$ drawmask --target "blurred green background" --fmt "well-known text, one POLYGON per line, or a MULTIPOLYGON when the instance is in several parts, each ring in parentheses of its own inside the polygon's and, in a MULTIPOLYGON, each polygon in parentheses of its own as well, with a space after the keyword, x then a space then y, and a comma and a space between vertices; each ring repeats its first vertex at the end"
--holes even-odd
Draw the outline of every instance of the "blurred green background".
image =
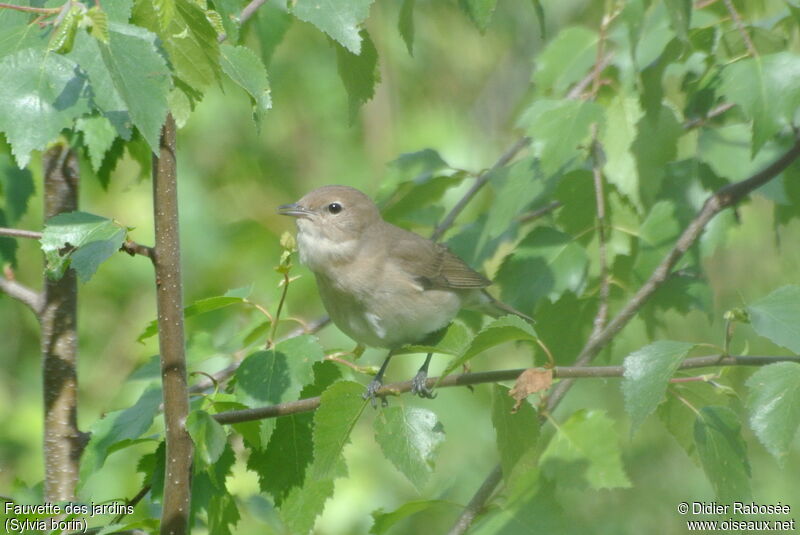
MULTIPOLYGON (((248 101, 233 85, 209 92, 179 134, 179 170, 185 302, 221 294, 232 288, 253 285, 252 299, 274 311, 279 293, 277 265, 281 233, 294 230, 292 221, 276 214, 276 206, 293 201, 314 187, 335 183, 353 185, 374 196, 393 172, 386 164, 406 152, 433 147, 454 167, 478 171, 489 166, 520 136, 513 123, 531 98, 532 59, 545 45, 533 7, 527 2, 500 2, 491 26, 482 36, 453 2, 417 1, 415 46, 411 57, 396 27, 400 2, 376 2, 367 25, 378 51, 382 81, 371 101, 350 121, 345 90, 338 76, 334 49, 323 35, 306 23, 293 22, 269 64, 273 103, 259 133, 253 125, 248 101)), ((675 508, 680 501, 713 500, 713 491, 704 475, 654 417, 631 439, 618 380, 581 380, 555 414, 557 420, 580 408, 605 408, 616 421, 632 488, 609 491, 571 491, 560 496, 577 529, 596 533, 685 532, 675 508)), ((120 254, 105 263, 90 282, 80 286, 80 427, 85 429, 103 413, 130 406, 146 383, 125 378, 157 352, 155 337, 140 345, 135 339, 156 314, 151 267, 146 259, 120 254)), ((722 344, 722 313, 798 279, 800 223, 774 230, 771 203, 757 198, 739 210, 740 225, 730 232, 728 243, 706 261, 715 303, 713 315, 666 313, 659 338, 722 344)), ((28 310, 2 295, 0 313, 0 490, 9 495, 17 485, 32 487, 42 480, 41 440, 42 422, 38 325, 28 310)), ((425 495, 464 505, 498 459, 489 414, 491 387, 482 384, 472 392, 464 388, 442 389, 435 400, 391 399, 392 404, 424 405, 437 413, 448 435, 425 495)), ((390 510, 421 495, 382 455, 372 436, 372 411, 368 411, 345 452, 351 476, 337 481, 335 493, 317 524, 318 534, 367 533, 373 509, 390 510)), ((132 159, 121 162, 107 191, 87 173, 81 185, 81 210, 113 218, 134 229, 130 237, 143 244, 153 244, 150 182, 132 159)), ((231 308, 188 321, 191 360, 211 370, 231 354, 232 341, 257 320, 249 311, 231 308)), ((749 432, 745 432, 752 466, 754 495, 760 503, 788 502, 800 511, 800 460, 796 450, 782 469, 749 432)), ((240 456, 228 485, 239 498, 242 515, 237 531, 242 534, 279 532, 277 518, 240 456)), ((96 502, 133 496, 142 485, 128 454, 111 456, 106 466, 91 478, 82 492, 96 502)), ((599 26, 601 2, 571 0, 545 3, 549 35, 571 25, 599 26)), ((291 285, 286 313, 309 320, 323 313, 310 272, 299 266, 300 279, 291 285)), ((474 370, 529 366, 530 351, 507 346, 472 360, 474 370)), ((600 361, 616 363, 649 341, 642 323, 635 319, 600 361)), ((37 242, 20 241, 18 280, 39 289, 42 263, 37 242)), ((741 326, 734 339, 733 352, 786 354, 741 326)), ((423 526, 408 519, 398 532, 437 533, 447 528, 459 509, 445 507, 423 526)), ((41 228, 41 173, 35 168, 38 190, 20 227, 41 228)), ((397 358, 389 371, 389 380, 407 379, 419 364, 419 357, 397 358)), ((353 343, 331 326, 319 334, 324 347, 350 349, 353 343)), ((488 195, 474 201, 465 220, 490 208, 488 195)), ((742 370, 724 370, 725 382, 741 389, 742 370)), ((468 181, 446 194, 445 204, 450 206, 469 185, 468 181)), ((381 354, 369 349, 363 360, 377 365, 381 354)), ((435 375, 446 361, 440 358, 431 369, 435 375)), ((255 34, 247 42, 259 46, 255 34)), ((269 16, 269 5, 258 16, 269 16)))

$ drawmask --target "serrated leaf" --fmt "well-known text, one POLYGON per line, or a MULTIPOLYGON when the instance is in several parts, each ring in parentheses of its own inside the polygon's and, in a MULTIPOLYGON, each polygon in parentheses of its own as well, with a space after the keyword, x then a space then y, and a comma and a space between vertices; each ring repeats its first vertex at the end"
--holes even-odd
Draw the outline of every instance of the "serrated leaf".
POLYGON ((450 362, 440 377, 443 378, 478 354, 494 346, 511 341, 534 341, 538 338, 533 327, 518 316, 508 315, 494 320, 483 328, 471 341, 461 354, 450 362))
POLYGON ((562 29, 536 58, 536 66, 533 78, 538 90, 542 94, 557 97, 562 97, 568 88, 582 79, 593 66, 596 60, 597 33, 581 26, 577 26, 562 29))
POLYGON ((105 44, 84 34, 79 34, 70 57, 74 58, 87 73, 92 90, 93 102, 117 130, 120 136, 127 140, 131 140, 130 123, 137 127, 152 151, 157 151, 161 129, 167 113, 167 99, 171 74, 156 45, 156 36, 142 28, 126 24, 110 23, 109 28, 109 43, 105 44))
POLYGON ((350 434, 368 402, 363 398, 364 386, 350 381, 342 381, 333 384, 321 394, 320 406, 315 413, 314 420, 313 442, 314 446, 314 462, 308 475, 313 480, 322 480, 332 477, 337 466, 341 460, 344 447, 349 442, 350 434))
MULTIPOLYGON (((234 304, 239 304, 245 301, 243 297, 229 296, 215 296, 212 297, 200 299, 189 305, 184 308, 184 318, 190 318, 202 314, 230 306, 234 304)), ((136 340, 140 342, 158 333, 158 320, 152 320, 136 340)))
POLYGON ((213 465, 219 458, 227 444, 227 435, 225 429, 209 414, 205 411, 201 410, 196 410, 190 412, 186 420, 186 428, 194 443, 196 456, 207 465, 213 465))
POLYGON ((220 57, 216 31, 206 17, 205 11, 192 0, 174 0, 175 10, 167 26, 162 28, 158 16, 152 4, 148 2, 136 2, 133 20, 138 24, 159 35, 177 76, 198 91, 219 80, 220 57))
POLYGON ((631 486, 623 468, 614 422, 602 410, 579 410, 557 427, 557 431, 540 457, 540 465, 542 472, 552 479, 558 480, 559 484, 581 488, 589 487, 593 489, 610 488, 626 488, 631 486))
POLYGON ((67 11, 53 32, 47 50, 59 53, 66 53, 70 51, 73 45, 78 29, 78 25, 82 17, 83 7, 74 4, 67 8, 67 11))
POLYGON ((4 221, 3 226, 14 226, 27 211, 28 202, 35 190, 32 173, 29 169, 21 169, 16 166, 8 154, 0 153, 0 193, 5 201, 5 216, 8 221, 4 221))
POLYGON ((237 396, 248 404, 267 403, 277 403, 297 398, 302 385, 311 383, 313 376, 313 364, 322 360, 324 356, 322 349, 312 335, 303 335, 278 343, 274 349, 255 352, 243 360, 235 375, 238 387, 237 396))
POLYGON ((268 2, 259 9, 255 17, 255 23, 250 23, 255 31, 259 41, 262 59, 265 65, 269 66, 273 55, 277 47, 283 39, 294 18, 284 9, 272 2, 268 2))
POLYGON ((746 444, 741 435, 741 425, 736 414, 727 407, 708 406, 701 409, 696 421, 694 436, 702 466, 719 500, 723 503, 731 503, 736 500, 743 501, 751 498, 750 480, 750 467, 748 461, 746 444))
POLYGON ((567 291, 579 294, 585 285, 589 259, 585 249, 568 235, 550 227, 537 227, 527 235, 503 261, 494 280, 502 287, 501 295, 503 301, 525 313, 531 313, 538 300, 545 298, 554 301, 567 291))
POLYGON ((375 439, 386 457, 400 471, 420 490, 425 486, 433 470, 433 462, 436 451, 445 438, 442 426, 433 412, 426 409, 406 407, 389 407, 381 411, 374 423, 375 439))
POLYGON ((280 515, 289 533, 295 533, 299 534, 310 533, 317 517, 323 510, 325 502, 333 495, 334 485, 333 479, 307 479, 303 487, 293 487, 279 509, 280 515))
POLYGON ((68 267, 73 268, 82 282, 89 280, 101 263, 119 250, 126 236, 126 229, 113 221, 103 217, 83 212, 70 212, 57 215, 47 220, 41 240, 41 246, 47 262, 46 272, 51 279, 59 279, 68 267))
POLYGON ((500 454, 500 463, 502 467, 504 480, 508 481, 516 464, 525 453, 535 447, 539 436, 539 421, 536 412, 530 404, 524 402, 516 412, 512 412, 515 404, 509 393, 509 389, 499 385, 495 384, 493 388, 492 423, 495 430, 497 448, 500 454))
POLYGON ((312 24, 335 40, 353 54, 361 54, 361 36, 358 28, 368 17, 370 7, 374 0, 297 0, 292 9, 293 14, 298 18, 312 24))
POLYGON ((634 352, 627 356, 624 361, 624 379, 621 386, 625 401, 626 410, 631 418, 631 436, 639 427, 664 399, 667 386, 669 381, 694 345, 690 343, 673 341, 657 341, 634 352))
POLYGON ((0 129, 6 136, 19 167, 23 168, 28 165, 31 151, 44 149, 47 144, 56 139, 62 130, 71 126, 74 119, 90 111, 85 93, 85 78, 81 76, 74 61, 59 54, 48 53, 44 50, 29 48, 14 53, 0 59, 0 79, 5 80, 0 86, 0 129))
POLYGON ((642 209, 639 191, 639 178, 637 164, 631 149, 637 134, 637 125, 641 118, 643 113, 636 98, 620 94, 615 96, 606 109, 606 122, 600 136, 606 158, 603 168, 604 174, 608 182, 612 184, 640 210, 642 209))
POLYGON ((76 122, 76 129, 83 133, 83 139, 88 151, 92 168, 96 173, 100 169, 106 153, 111 147, 114 141, 117 137, 117 132, 108 119, 102 116, 92 116, 80 118, 76 122))
POLYGON ((459 0, 459 4, 464 11, 482 33, 486 31, 491 21, 498 0, 459 0))
POLYGON ((800 364, 789 362, 781 362, 765 366, 756 371, 746 382, 749 389, 748 404, 750 411, 750 425, 761 442, 780 463, 784 461, 800 424, 800 364))
POLYGON ((780 129, 793 124, 796 111, 800 105, 800 57, 790 52, 781 52, 776 54, 764 55, 754 58, 747 58, 726 66, 722 72, 722 83, 719 89, 728 101, 736 102, 753 122, 752 141, 752 155, 757 154, 765 142, 772 138, 780 129))
POLYGON ((90 21, 89 33, 96 39, 104 43, 108 43, 110 38, 109 29, 109 21, 108 16, 105 11, 98 6, 94 6, 86 12, 86 16, 90 21))
POLYGON ((151 426, 156 413, 162 401, 162 392, 160 388, 154 386, 145 390, 134 405, 126 409, 109 413, 103 418, 95 422, 91 427, 91 437, 83 453, 81 460, 81 482, 85 482, 88 476, 100 469, 103 465, 110 449, 117 443, 138 438, 151 426))
POLYGON ((360 107, 373 98, 376 85, 380 82, 380 74, 377 61, 377 51, 367 31, 363 30, 360 34, 362 41, 359 53, 355 53, 346 47, 336 44, 336 52, 338 72, 348 94, 350 120, 353 121, 360 107))
POLYGON ((463 352, 470 340, 470 333, 467 327, 461 322, 456 320, 450 323, 446 328, 434 333, 432 337, 429 337, 421 343, 403 346, 394 352, 394 354, 413 353, 430 353, 445 354, 455 356, 459 355, 463 352))
POLYGON ((769 339, 776 344, 787 348, 796 353, 800 353, 800 286, 794 285, 789 285, 778 289, 767 296, 754 302, 747 308, 753 328, 759 334, 769 339))
POLYGON ((678 141, 684 133, 684 129, 670 108, 662 106, 652 115, 643 115, 637 124, 637 136, 631 146, 631 151, 636 158, 637 172, 640 179, 638 183, 641 202, 646 206, 652 206, 657 200, 657 196, 660 191, 667 164, 673 161, 677 154, 678 141))
POLYGON ((590 126, 595 123, 601 126, 604 119, 603 109, 598 103, 578 100, 540 100, 533 104, 523 115, 519 122, 533 139, 531 147, 534 153, 540 160, 542 172, 547 176, 560 171, 565 171, 586 153, 590 134, 590 126))
POLYGON ((409 55, 413 56, 414 26, 414 14, 415 0, 404 0, 399 13, 398 24, 398 29, 406 45, 409 55))
POLYGON ((253 107, 253 115, 255 122, 259 124, 264 115, 272 106, 269 83, 266 69, 260 58, 253 53, 249 48, 242 46, 234 46, 224 43, 220 48, 221 69, 236 83, 249 94, 253 107))
POLYGON ((432 509, 437 509, 454 508, 455 504, 447 501, 439 500, 420 500, 407 502, 393 511, 385 512, 381 509, 376 510, 371 513, 373 523, 369 533, 372 535, 382 535, 386 533, 399 522, 407 518, 422 512, 432 509))

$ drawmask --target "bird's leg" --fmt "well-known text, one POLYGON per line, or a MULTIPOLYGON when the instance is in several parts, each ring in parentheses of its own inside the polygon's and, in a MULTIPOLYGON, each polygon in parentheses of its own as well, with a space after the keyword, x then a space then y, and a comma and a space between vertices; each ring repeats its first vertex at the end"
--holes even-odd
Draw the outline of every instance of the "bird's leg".
MULTIPOLYGON (((371 382, 367 386, 366 391, 363 395, 364 399, 369 399, 373 407, 377 407, 376 397, 377 398, 377 392, 381 387, 384 374, 390 360, 393 355, 391 350, 387 355, 381 366, 371 382)), ((382 406, 386 406, 388 403, 383 395, 381 399, 382 406)))
POLYGON ((423 364, 420 368, 415 376, 412 380, 411 393, 420 397, 430 399, 436 397, 436 395, 431 388, 430 390, 426 385, 428 368, 432 357, 432 353, 428 353, 426 358, 423 364))

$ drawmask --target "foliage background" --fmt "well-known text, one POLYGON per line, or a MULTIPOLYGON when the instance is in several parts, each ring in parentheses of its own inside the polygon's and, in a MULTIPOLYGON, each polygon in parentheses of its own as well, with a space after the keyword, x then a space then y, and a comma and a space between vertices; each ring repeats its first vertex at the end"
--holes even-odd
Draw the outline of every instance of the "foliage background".
MULTIPOLYGON (((530 82, 536 57, 551 38, 570 26, 598 27, 604 3, 573 0, 545 2, 547 37, 542 36, 534 8, 527 2, 499 2, 491 24, 482 36, 454 2, 416 1, 414 53, 411 57, 397 29, 399 2, 376 2, 366 25, 378 51, 381 79, 374 97, 352 120, 330 40, 309 24, 294 21, 268 64, 274 108, 265 116, 260 134, 252 124, 250 104, 231 83, 209 91, 178 138, 186 302, 253 284, 253 299, 274 309, 278 295, 279 236, 294 225, 275 213, 276 206, 295 200, 314 187, 335 182, 356 186, 374 196, 397 172, 386 165, 403 153, 434 147, 453 167, 476 170, 490 166, 519 136, 515 121, 534 95, 530 82)), ((675 506, 683 501, 716 499, 707 478, 653 417, 632 438, 617 378, 581 380, 554 415, 556 421, 582 407, 607 409, 618 432, 631 488, 608 490, 559 490, 576 527, 598 533, 637 533, 657 525, 672 533, 684 532, 675 506)), ((158 351, 153 337, 141 345, 134 340, 155 314, 150 267, 144 258, 117 255, 107 262, 80 291, 80 427, 85 428, 105 412, 131 405, 144 385, 125 377, 158 351)), ((796 219, 776 228, 772 202, 758 196, 737 211, 741 224, 730 227, 725 245, 704 261, 714 301, 709 312, 667 312, 656 338, 722 343, 724 311, 747 304, 798 277, 800 225, 796 219)), ((0 296, 0 489, 34 485, 42 479, 38 327, 32 315, 17 303, 0 296)), ((424 495, 464 504, 498 460, 490 418, 491 388, 484 384, 471 392, 464 388, 443 389, 435 400, 391 399, 392 404, 430 407, 439 417, 448 435, 424 495)), ((371 411, 354 431, 352 444, 345 450, 351 476, 337 480, 335 493, 317 524, 317 532, 328 534, 363 533, 369 530, 373 509, 391 510, 420 496, 410 483, 385 460, 372 436, 371 411)), ((87 173, 82 182, 81 207, 135 228, 131 236, 141 243, 152 243, 150 184, 135 161, 122 161, 106 191, 87 173)), ((787 502, 800 511, 797 443, 781 468, 749 431, 745 433, 752 470, 753 493, 759 503, 787 502)), ((211 370, 228 354, 237 335, 254 323, 251 315, 227 309, 190 320, 190 359, 211 370)), ((237 533, 279 532, 276 516, 240 457, 228 485, 243 505, 237 533)), ((130 477, 130 456, 113 455, 82 491, 95 502, 134 495, 142 483, 130 477)), ((309 319, 323 313, 309 272, 300 267, 301 278, 291 286, 287 314, 309 319)), ((649 341, 644 322, 635 319, 600 361, 614 364, 649 341)), ((505 345, 472 361, 475 370, 529 366, 530 352, 505 345)), ((18 279, 35 288, 40 286, 41 256, 36 242, 20 240, 18 279)), ((742 325, 734 336, 733 351, 755 354, 786 354, 742 325)), ((444 506, 417 526, 411 518, 399 532, 442 532, 458 510, 444 506)), ((748 19, 765 20, 785 7, 783 1, 733 2, 748 19)), ((40 228, 41 189, 39 185, 19 228, 40 228)), ((393 362, 389 378, 406 379, 419 364, 414 357, 393 362)), ((350 348, 351 342, 332 327, 319 334, 324 347, 350 348)), ((725 369, 723 381, 741 393, 748 370, 725 369)), ((466 220, 494 207, 488 190, 469 209, 466 220)), ((442 204, 449 207, 469 185, 447 191, 442 204)), ((370 349, 363 359, 377 364, 381 353, 370 349)), ((432 373, 443 368, 446 358, 440 357, 432 373)), ((270 17, 269 4, 257 16, 270 17)), ((258 47, 257 37, 250 34, 248 43, 258 47)), ((497 261, 483 266, 492 274, 497 261)))

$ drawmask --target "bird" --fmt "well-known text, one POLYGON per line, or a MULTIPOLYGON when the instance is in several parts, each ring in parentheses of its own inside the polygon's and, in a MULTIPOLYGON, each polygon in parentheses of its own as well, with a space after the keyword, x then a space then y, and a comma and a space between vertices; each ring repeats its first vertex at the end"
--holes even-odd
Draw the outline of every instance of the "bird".
MULTIPOLYGON (((373 405, 389 362, 395 351, 406 344, 417 343, 449 325, 461 308, 473 308, 496 317, 510 313, 532 322, 532 318, 492 297, 486 290, 491 281, 473 269, 446 246, 394 225, 384 220, 375 201, 356 188, 340 185, 327 185, 313 190, 294 203, 278 206, 278 214, 296 217, 297 233, 296 240, 300 261, 313 272, 324 307, 337 327, 360 345, 388 349, 388 353, 377 373, 369 384, 364 395, 373 405)), ((430 399, 435 395, 426 385, 428 368, 432 354, 428 353, 424 363, 412 380, 412 393, 430 399)))

